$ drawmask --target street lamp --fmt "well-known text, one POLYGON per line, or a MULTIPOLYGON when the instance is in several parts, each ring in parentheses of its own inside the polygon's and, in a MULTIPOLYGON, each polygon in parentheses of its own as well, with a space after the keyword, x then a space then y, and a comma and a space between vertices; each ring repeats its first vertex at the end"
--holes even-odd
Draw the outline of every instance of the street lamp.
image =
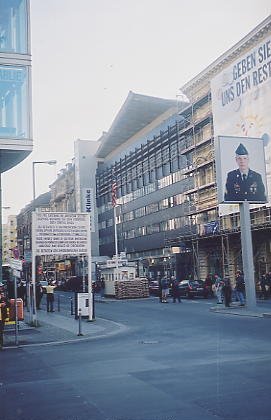
MULTIPOLYGON (((33 294, 32 292, 33 298, 32 319, 34 326, 38 326, 37 319, 36 297, 36 262, 34 257, 33 259, 33 242, 32 244, 32 280, 33 294)), ((39 164, 43 164, 54 165, 58 162, 55 160, 47 160, 45 161, 33 161, 32 164, 32 172, 33 192, 33 205, 35 209, 35 206, 34 201, 36 197, 35 180, 35 165, 39 164)))
POLYGON ((33 189, 33 199, 34 201, 36 197, 35 182, 35 165, 40 164, 56 165, 57 161, 55 160, 48 160, 44 161, 33 161, 32 164, 32 171, 33 189))

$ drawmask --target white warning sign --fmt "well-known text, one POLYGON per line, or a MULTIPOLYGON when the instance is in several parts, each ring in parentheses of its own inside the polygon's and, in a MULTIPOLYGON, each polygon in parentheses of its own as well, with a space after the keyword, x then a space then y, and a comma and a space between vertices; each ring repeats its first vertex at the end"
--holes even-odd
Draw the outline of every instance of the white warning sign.
POLYGON ((90 215, 86 213, 74 213, 52 212, 33 212, 32 217, 32 235, 34 251, 36 255, 82 255, 80 254, 86 255, 89 253, 90 241, 90 215))

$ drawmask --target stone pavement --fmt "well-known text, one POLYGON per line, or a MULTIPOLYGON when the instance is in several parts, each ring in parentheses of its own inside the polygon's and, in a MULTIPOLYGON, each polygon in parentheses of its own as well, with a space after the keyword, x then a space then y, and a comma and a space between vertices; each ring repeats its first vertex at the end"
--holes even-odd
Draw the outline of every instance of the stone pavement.
POLYGON ((100 338, 120 333, 126 331, 127 327, 122 324, 117 323, 113 321, 100 318, 96 318, 94 321, 90 322, 86 319, 81 320, 81 335, 79 335, 79 320, 77 320, 71 315, 66 312, 58 312, 48 313, 44 310, 40 310, 38 313, 38 327, 33 327, 29 325, 30 318, 29 313, 25 310, 25 317, 24 321, 20 321, 18 330, 17 341, 16 340, 14 325, 7 325, 5 328, 4 339, 4 350, 19 347, 45 345, 62 344, 100 338))
MULTIPOLYGON (((71 315, 68 307, 62 308, 61 312, 56 311, 52 313, 47 313, 45 305, 43 303, 42 310, 38 311, 38 319, 39 327, 34 327, 30 326, 30 319, 29 312, 25 311, 25 320, 20 322, 18 334, 16 342, 14 325, 5 326, 4 341, 4 350, 20 347, 46 345, 63 344, 106 337, 110 335, 114 335, 128 330, 128 328, 122 324, 109 320, 97 317, 92 323, 85 319, 81 320, 81 331, 82 335, 79 335, 79 321, 71 315)), ((271 301, 261 301, 257 300, 257 305, 255 310, 249 310, 245 307, 240 307, 237 302, 233 302, 230 308, 226 308, 223 304, 210 306, 210 311, 217 313, 250 317, 267 317, 271 318, 271 301)), ((116 299, 106 299, 100 303, 116 302, 116 299)))

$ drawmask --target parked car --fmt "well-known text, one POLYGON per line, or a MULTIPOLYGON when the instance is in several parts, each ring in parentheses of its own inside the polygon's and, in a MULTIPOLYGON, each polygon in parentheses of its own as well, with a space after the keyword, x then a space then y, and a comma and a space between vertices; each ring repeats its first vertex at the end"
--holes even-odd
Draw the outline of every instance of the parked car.
POLYGON ((159 282, 156 280, 151 280, 149 283, 149 292, 151 295, 155 295, 158 296, 159 294, 159 282))
POLYGON ((184 280, 179 283, 179 285, 180 295, 189 298, 198 297, 202 297, 207 298, 208 294, 207 291, 204 286, 204 281, 200 280, 184 280))

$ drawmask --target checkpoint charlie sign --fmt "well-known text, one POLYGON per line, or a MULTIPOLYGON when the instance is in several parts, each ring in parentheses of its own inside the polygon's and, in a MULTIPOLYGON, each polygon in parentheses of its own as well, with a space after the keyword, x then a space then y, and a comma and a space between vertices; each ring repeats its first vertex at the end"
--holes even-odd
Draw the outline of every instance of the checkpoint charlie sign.
POLYGON ((90 243, 90 216, 86 213, 74 213, 52 212, 33 212, 32 217, 32 230, 33 246, 35 251, 35 255, 86 255, 89 253, 90 243))

